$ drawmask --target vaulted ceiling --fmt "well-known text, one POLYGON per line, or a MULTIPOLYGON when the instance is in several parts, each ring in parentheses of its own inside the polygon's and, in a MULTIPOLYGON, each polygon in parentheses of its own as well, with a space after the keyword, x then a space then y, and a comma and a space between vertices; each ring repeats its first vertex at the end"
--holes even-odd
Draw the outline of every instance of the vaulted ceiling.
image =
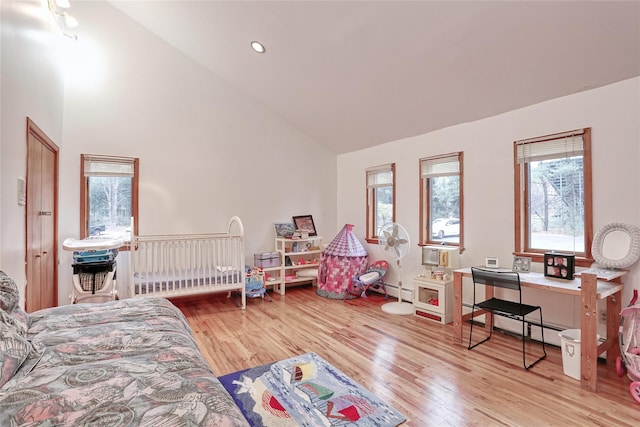
POLYGON ((111 1, 114 6, 205 67, 335 153, 344 153, 466 122, 477 120, 536 103, 605 85, 640 75, 640 1, 630 1, 252 1, 111 1), (266 53, 260 55, 250 49, 253 39, 265 44, 266 53))

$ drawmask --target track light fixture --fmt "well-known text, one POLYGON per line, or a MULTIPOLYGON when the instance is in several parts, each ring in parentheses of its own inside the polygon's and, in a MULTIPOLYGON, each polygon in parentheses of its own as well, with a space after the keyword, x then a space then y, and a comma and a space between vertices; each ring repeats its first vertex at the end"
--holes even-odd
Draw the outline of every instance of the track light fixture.
POLYGON ((48 0, 48 7, 63 35, 64 35, 73 39, 77 39, 77 35, 71 34, 69 30, 78 27, 78 21, 68 13, 67 9, 71 7, 69 0, 48 0))

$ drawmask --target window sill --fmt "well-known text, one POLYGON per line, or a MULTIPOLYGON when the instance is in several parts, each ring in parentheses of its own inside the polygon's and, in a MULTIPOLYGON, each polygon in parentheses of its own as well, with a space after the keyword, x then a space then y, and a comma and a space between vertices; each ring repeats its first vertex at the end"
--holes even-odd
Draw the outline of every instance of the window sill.
POLYGON ((420 248, 426 246, 437 246, 447 248, 452 248, 456 247, 459 249, 459 253, 462 254, 465 250, 466 249, 459 244, 460 243, 444 242, 421 242, 417 244, 420 248))
POLYGON ((422 242, 418 243, 418 246, 435 246, 454 247, 459 247, 460 245, 459 243, 453 242, 430 241, 429 241, 425 242, 422 242))

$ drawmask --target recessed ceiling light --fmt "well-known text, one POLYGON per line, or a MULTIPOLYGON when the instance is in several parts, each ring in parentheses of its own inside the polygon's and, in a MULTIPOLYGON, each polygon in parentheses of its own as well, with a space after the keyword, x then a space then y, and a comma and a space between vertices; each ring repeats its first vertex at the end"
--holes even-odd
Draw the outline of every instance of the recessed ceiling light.
POLYGON ((252 49, 258 53, 265 53, 266 49, 265 48, 261 43, 256 41, 252 41, 251 44, 252 49))
POLYGON ((66 13, 64 15, 65 22, 68 28, 74 28, 78 27, 79 24, 77 20, 72 16, 66 13))

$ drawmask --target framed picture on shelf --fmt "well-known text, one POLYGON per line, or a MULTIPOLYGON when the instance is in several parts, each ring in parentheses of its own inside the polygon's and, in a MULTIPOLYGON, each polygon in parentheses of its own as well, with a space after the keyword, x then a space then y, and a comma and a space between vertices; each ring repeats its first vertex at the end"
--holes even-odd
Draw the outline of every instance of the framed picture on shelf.
POLYGON ((569 280, 573 280, 575 271, 575 255, 571 254, 554 253, 544 253, 544 276, 569 280))
POLYGON ((293 216, 293 222, 296 230, 305 230, 309 232, 309 236, 317 236, 317 234, 312 216, 313 215, 306 215, 302 216, 293 216))
POLYGON ((275 223, 275 227, 276 237, 281 238, 290 238, 293 236, 294 232, 294 227, 293 223, 275 223))
POLYGON ((514 256, 512 271, 517 272, 527 273, 530 272, 530 266, 532 258, 528 257, 514 256))

